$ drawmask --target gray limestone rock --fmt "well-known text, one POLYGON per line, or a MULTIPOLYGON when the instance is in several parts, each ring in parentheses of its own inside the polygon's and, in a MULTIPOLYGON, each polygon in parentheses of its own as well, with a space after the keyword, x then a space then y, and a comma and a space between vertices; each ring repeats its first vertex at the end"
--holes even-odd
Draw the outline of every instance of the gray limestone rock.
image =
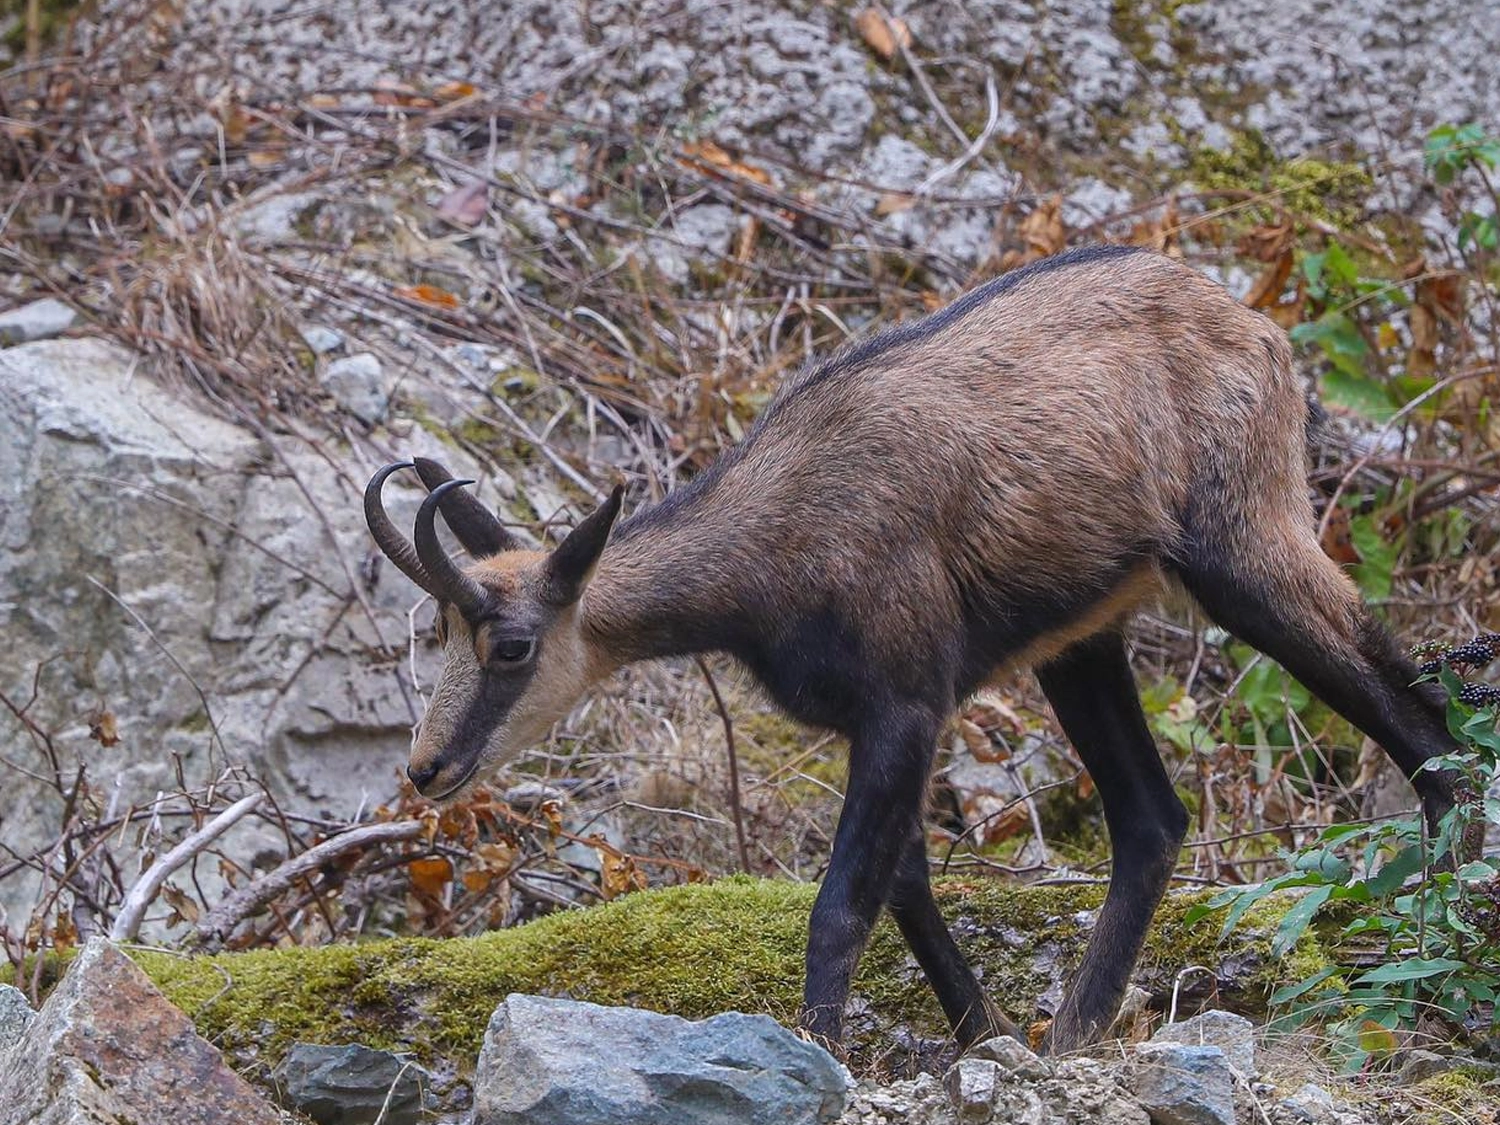
POLYGON ((751 1120, 767 1125, 814 1125, 836 1119, 846 1103, 847 1072, 822 1049, 802 1040, 767 1017, 729 1013, 695 1022, 652 1012, 516 994, 507 998, 490 1019, 474 1076, 475 1125, 649 1125, 666 1120, 678 1125, 736 1125, 751 1120))

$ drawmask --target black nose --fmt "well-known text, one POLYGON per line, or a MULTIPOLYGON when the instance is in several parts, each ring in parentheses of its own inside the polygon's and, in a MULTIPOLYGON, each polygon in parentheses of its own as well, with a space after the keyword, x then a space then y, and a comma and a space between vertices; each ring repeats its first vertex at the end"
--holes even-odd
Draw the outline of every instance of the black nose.
POLYGON ((441 772, 442 766, 440 762, 435 761, 419 767, 410 764, 406 771, 408 777, 419 792, 425 790, 437 776, 441 772))

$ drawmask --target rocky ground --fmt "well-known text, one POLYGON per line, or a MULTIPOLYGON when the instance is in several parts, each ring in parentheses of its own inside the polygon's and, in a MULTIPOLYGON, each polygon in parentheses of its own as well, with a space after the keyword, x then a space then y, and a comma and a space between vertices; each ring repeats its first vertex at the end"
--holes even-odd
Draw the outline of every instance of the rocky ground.
POLYGON ((748 1120, 815 1125, 1237 1125, 1350 1125, 1437 1120, 1495 1121, 1500 1069, 1422 1051, 1410 1053, 1400 1074, 1336 1096, 1321 1084, 1270 1075, 1251 1021, 1216 1009, 1160 1027, 1149 1039, 1063 1059, 1040 1058, 1015 1040, 1000 1038, 979 1045, 941 1073, 892 1082, 856 1081, 829 1054, 762 1015, 720 1014, 695 1022, 632 1007, 607 1007, 566 999, 510 994, 490 1013, 479 1050, 459 1071, 357 1043, 292 1043, 256 1088, 241 1078, 125 954, 105 941, 90 942, 37 1013, 18 990, 0 984, 0 1124, 94 1125, 146 1120, 238 1125, 375 1125, 647 1125, 665 1120, 693 1125, 735 1125, 748 1120))

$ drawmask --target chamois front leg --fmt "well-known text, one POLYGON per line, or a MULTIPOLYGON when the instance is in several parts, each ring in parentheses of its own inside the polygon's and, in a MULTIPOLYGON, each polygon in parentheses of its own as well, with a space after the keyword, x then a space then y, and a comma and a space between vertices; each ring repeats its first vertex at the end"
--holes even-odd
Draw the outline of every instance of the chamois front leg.
POLYGON ((924 792, 940 722, 930 714, 887 711, 852 740, 849 759, 849 780, 828 869, 810 917, 803 1010, 800 1026, 835 1053, 841 1053, 844 1011, 853 975, 876 918, 893 891, 901 861, 919 824, 924 792))

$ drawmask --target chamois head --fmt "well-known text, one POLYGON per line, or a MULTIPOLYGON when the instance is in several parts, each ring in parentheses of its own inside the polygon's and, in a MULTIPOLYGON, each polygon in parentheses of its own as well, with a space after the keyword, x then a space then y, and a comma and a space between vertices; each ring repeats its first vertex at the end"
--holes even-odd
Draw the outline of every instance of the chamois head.
POLYGON ((462 488, 473 481, 457 480, 438 463, 420 458, 386 466, 374 475, 365 492, 365 515, 374 539, 391 561, 437 602, 436 634, 445 651, 445 666, 415 738, 407 772, 420 793, 436 799, 454 795, 482 770, 513 758, 565 714, 602 671, 583 634, 577 605, 600 557, 621 505, 622 489, 617 487, 605 503, 576 527, 551 553, 522 549, 491 512, 462 488), (393 525, 381 503, 381 488, 392 472, 414 467, 430 491, 417 512, 413 540, 407 540, 393 525), (438 511, 475 561, 461 568, 440 545, 433 522, 438 511))

